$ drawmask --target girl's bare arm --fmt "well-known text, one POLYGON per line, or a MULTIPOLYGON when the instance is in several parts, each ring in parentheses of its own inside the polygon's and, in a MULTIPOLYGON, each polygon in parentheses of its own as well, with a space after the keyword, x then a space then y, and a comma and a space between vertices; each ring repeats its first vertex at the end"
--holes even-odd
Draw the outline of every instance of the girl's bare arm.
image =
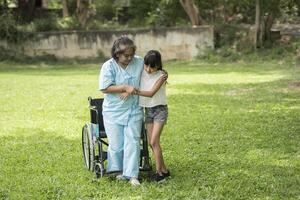
POLYGON ((151 89, 150 91, 145 91, 137 90, 136 94, 142 96, 149 97, 153 97, 154 94, 159 90, 162 85, 163 84, 164 84, 166 80, 166 76, 164 75, 162 75, 155 83, 151 89))

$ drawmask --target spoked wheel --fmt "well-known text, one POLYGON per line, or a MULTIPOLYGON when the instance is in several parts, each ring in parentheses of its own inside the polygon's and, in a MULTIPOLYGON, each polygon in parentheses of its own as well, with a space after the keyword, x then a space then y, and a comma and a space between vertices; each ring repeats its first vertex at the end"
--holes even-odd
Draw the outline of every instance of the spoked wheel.
POLYGON ((94 171, 95 165, 95 161, 94 163, 95 157, 95 149, 94 144, 92 138, 92 129, 90 125, 91 124, 85 124, 82 129, 82 143, 83 157, 85 165, 86 168, 91 171, 94 171))

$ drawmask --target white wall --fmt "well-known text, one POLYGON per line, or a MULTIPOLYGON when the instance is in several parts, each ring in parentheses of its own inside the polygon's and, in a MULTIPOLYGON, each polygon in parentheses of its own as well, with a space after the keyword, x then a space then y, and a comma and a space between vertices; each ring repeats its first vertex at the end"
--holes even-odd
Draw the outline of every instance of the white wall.
POLYGON ((148 50, 153 49, 159 50, 162 54, 164 60, 177 59, 191 59, 199 55, 204 54, 206 49, 214 48, 213 33, 213 26, 202 26, 195 28, 171 28, 149 29, 133 29, 118 31, 77 31, 55 32, 51 32, 37 33, 33 38, 28 40, 22 44, 15 45, 13 44, 3 45, 6 42, 2 42, 2 46, 17 48, 25 54, 31 56, 47 54, 49 55, 53 55, 59 58, 71 58, 75 57, 82 58, 96 57, 102 54, 107 57, 110 57, 110 50, 114 40, 122 35, 127 35, 134 41, 137 46, 137 54, 143 56, 148 50))

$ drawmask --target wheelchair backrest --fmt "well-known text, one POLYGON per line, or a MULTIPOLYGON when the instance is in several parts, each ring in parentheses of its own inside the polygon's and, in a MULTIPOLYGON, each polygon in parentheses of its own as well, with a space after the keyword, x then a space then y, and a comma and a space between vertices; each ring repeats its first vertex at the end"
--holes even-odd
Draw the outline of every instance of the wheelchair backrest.
POLYGON ((105 131, 104 126, 102 112, 102 108, 103 100, 105 99, 99 98, 92 99, 90 96, 88 99, 89 100, 90 112, 91 123, 98 124, 99 124, 99 131, 105 131))

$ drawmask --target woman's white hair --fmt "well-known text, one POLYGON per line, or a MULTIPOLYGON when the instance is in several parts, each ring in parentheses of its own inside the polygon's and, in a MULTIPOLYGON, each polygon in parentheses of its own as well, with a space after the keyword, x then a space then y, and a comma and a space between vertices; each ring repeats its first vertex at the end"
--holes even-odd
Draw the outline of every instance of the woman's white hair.
POLYGON ((123 52, 127 49, 133 49, 135 53, 136 49, 136 46, 132 40, 126 36, 124 35, 122 35, 122 36, 115 40, 111 50, 111 56, 116 60, 118 60, 117 54, 119 54, 123 52))

